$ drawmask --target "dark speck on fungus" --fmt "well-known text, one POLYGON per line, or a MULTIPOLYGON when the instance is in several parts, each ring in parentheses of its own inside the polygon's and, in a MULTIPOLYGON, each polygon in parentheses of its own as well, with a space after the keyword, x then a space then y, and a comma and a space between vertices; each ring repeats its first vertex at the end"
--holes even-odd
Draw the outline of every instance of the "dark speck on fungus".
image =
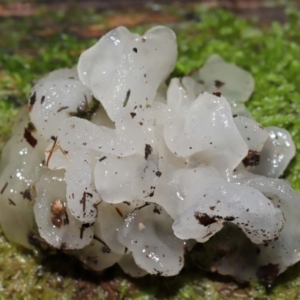
POLYGON ((6 182, 2 188, 0 192, 0 194, 3 194, 5 190, 8 185, 8 182, 6 182))
POLYGON ((198 220, 199 224, 204 225, 202 226, 207 226, 216 222, 216 220, 215 216, 212 217, 208 215, 205 213, 195 212, 194 215, 197 220, 198 220))
POLYGON ((225 83, 219 80, 215 80, 215 87, 220 88, 225 84, 225 83))
POLYGON ((31 96, 30 95, 29 102, 29 111, 31 111, 36 101, 36 94, 35 90, 31 96))
POLYGON ((16 203, 10 198, 8 198, 9 204, 15 206, 16 206, 16 203))
POLYGON ((155 173, 157 177, 160 177, 162 174, 163 173, 159 171, 155 171, 157 172, 155 173))
POLYGON ((153 150, 151 146, 152 145, 146 144, 145 147, 145 154, 144 158, 147 160, 149 155, 151 154, 153 150))
POLYGON ((23 197, 23 199, 26 199, 30 201, 32 200, 32 198, 31 194, 30 189, 27 189, 22 192, 21 193, 23 197))
POLYGON ((26 128, 25 128, 23 136, 27 142, 28 142, 30 146, 34 148, 37 144, 37 140, 36 138, 32 136, 31 132, 26 128))
POLYGON ((128 103, 130 96, 131 92, 130 88, 129 90, 127 90, 126 96, 124 102, 123 103, 123 107, 126 107, 128 103))
POLYGON ((252 150, 249 150, 247 155, 242 161, 245 167, 251 166, 255 166, 259 165, 260 159, 260 152, 252 150))

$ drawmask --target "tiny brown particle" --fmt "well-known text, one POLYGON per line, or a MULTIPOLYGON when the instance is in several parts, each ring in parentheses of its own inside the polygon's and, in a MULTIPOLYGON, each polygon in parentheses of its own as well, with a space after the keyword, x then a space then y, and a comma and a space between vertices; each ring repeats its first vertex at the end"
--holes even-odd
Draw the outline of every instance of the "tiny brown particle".
POLYGON ((219 220, 230 221, 234 221, 235 219, 236 218, 232 216, 224 217, 216 215, 213 215, 209 216, 209 215, 205 213, 195 212, 194 215, 194 217, 198 220, 199 224, 200 224, 206 227, 207 226, 216 222, 219 220))
POLYGON ((83 195, 81 200, 80 201, 81 204, 83 204, 83 212, 85 212, 86 206, 86 197, 87 193, 85 192, 83 192, 83 195))
POLYGON ((1 190, 0 194, 3 194, 8 184, 8 182, 6 182, 1 190))
POLYGON ((108 157, 104 156, 100 158, 99 161, 100 162, 101 162, 107 158, 108 157))
POLYGON ((151 154, 153 150, 151 146, 152 145, 146 144, 145 147, 145 154, 144 158, 147 160, 149 155, 151 154))
POLYGON ((194 217, 198 220, 199 224, 204 225, 202 226, 207 226, 216 222, 216 220, 215 216, 211 217, 205 213, 195 212, 194 215, 194 217))
POLYGON ((221 81, 217 80, 215 80, 215 85, 217 88, 221 88, 225 83, 221 81))
POLYGON ((36 139, 32 136, 30 131, 26 128, 25 128, 23 136, 25 139, 30 145, 31 146, 34 148, 35 147, 37 143, 37 139, 36 139))
POLYGON ((31 122, 29 122, 27 126, 27 130, 31 132, 37 131, 36 130, 36 129, 33 123, 31 122))
POLYGON ((67 106, 62 106, 64 107, 60 107, 57 111, 57 113, 62 111, 63 110, 68 109, 66 108, 70 108, 67 106))
POLYGON ((222 96, 221 95, 221 93, 220 92, 216 92, 212 94, 218 97, 222 96))
POLYGON ((57 199, 53 201, 51 205, 51 213, 55 216, 59 216, 59 217, 65 214, 66 210, 64 203, 59 199, 57 199))
POLYGON ((115 208, 117 212, 121 218, 125 218, 124 217, 122 213, 119 208, 115 207, 115 208))
POLYGON ((9 204, 15 206, 16 206, 15 202, 11 199, 9 198, 8 197, 9 204))
POLYGON ((60 228, 62 224, 62 220, 60 216, 53 216, 51 219, 53 225, 57 227, 58 228, 60 228))
POLYGON ((162 175, 162 172, 158 171, 157 170, 155 174, 158 178, 159 177, 162 175))
POLYGON ((103 254, 108 253, 112 252, 111 251, 107 246, 103 246, 101 250, 101 251, 103 254))
POLYGON ((158 209, 156 205, 153 210, 154 213, 160 214, 161 213, 159 209, 158 209))
POLYGON ((35 104, 36 100, 36 92, 35 92, 30 96, 29 101, 29 113, 32 109, 34 104, 35 104))
POLYGON ((23 192, 21 192, 21 193, 23 197, 23 199, 26 199, 30 201, 32 200, 32 197, 29 189, 27 189, 23 192))
POLYGON ((247 155, 242 161, 245 167, 252 166, 250 167, 259 165, 260 159, 260 152, 253 150, 249 150, 247 155))

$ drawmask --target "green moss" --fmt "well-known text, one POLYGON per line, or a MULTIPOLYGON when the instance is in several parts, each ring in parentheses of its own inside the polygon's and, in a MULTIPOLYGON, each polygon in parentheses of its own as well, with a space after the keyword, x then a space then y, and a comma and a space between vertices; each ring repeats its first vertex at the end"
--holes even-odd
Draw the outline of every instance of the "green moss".
MULTIPOLYGON (((122 273, 117 267, 109 270, 103 275, 97 276, 83 270, 75 260, 62 254, 31 252, 11 244, 0 234, 0 299, 103 299, 116 293, 123 299, 290 299, 300 298, 300 264, 294 266, 277 279, 272 290, 268 291, 258 283, 240 285, 227 278, 204 273, 194 268, 189 262, 181 274, 173 278, 147 277, 143 279, 132 279, 122 273)), ((179 58, 173 76, 186 74, 198 67, 213 53, 217 53, 227 60, 247 69, 253 74, 256 84, 255 92, 247 105, 256 120, 265 126, 272 125, 284 127, 290 131, 299 150, 300 147, 300 80, 298 75, 300 68, 299 54, 300 48, 299 13, 293 10, 288 10, 289 22, 282 26, 276 23, 262 30, 252 21, 247 21, 237 18, 229 12, 218 10, 210 10, 197 6, 192 11, 194 18, 201 21, 187 21, 170 24, 178 34, 179 50, 179 58)), ((25 22, 19 22, 8 19, 0 23, 0 30, 3 34, 0 41, 0 51, 5 54, 0 56, 0 148, 10 133, 11 125, 21 104, 25 103, 30 89, 36 78, 56 68, 69 67, 75 64, 81 51, 94 43, 95 39, 83 39, 76 30, 70 33, 69 27, 75 26, 86 28, 92 24, 102 22, 104 29, 107 25, 106 17, 115 14, 111 12, 101 13, 90 9, 78 11, 73 8, 65 12, 48 11, 44 8, 39 10, 35 16, 28 17, 25 22)), ((300 193, 300 154, 299 152, 284 175, 300 193)), ((174 12, 179 21, 184 13, 174 12)), ((134 30, 141 32, 147 26, 140 26, 134 30)))

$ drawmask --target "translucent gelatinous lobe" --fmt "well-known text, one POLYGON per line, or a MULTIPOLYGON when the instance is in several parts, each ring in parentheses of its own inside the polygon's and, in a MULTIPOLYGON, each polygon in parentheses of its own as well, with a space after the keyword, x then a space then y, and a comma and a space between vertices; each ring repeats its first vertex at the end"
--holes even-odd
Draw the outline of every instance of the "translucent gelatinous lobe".
POLYGON ((39 133, 44 139, 49 140, 51 136, 56 135, 59 124, 65 119, 69 117, 69 114, 83 110, 83 105, 87 111, 87 108, 92 99, 91 92, 79 81, 76 69, 62 69, 51 72, 45 77, 38 81, 34 87, 31 95, 29 98, 29 108, 31 121, 38 129, 39 133))
POLYGON ((250 171, 254 173, 267 176, 268 177, 277 178, 281 176, 291 159, 295 156, 296 148, 290 134, 284 129, 272 126, 273 127, 266 127, 265 130, 269 133, 268 138, 263 147, 261 153, 261 163, 250 171))
POLYGON ((191 204, 196 203, 188 209, 177 219, 173 225, 175 235, 181 238, 187 237, 195 239, 200 242, 205 242, 215 233, 222 229, 224 222, 231 222, 244 231, 247 237, 255 244, 268 244, 278 238, 283 227, 284 221, 283 214, 279 209, 274 207, 266 197, 258 191, 243 185, 239 186, 232 183, 227 183, 224 179, 212 178, 202 182, 188 191, 186 198, 191 204), (213 211, 210 206, 214 207, 213 211), (207 203, 211 204, 208 207, 207 203))

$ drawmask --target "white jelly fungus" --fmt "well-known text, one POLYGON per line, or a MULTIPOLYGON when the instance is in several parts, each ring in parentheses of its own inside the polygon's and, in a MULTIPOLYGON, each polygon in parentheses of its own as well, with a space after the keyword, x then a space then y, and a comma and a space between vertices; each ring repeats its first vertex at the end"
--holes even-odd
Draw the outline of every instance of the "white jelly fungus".
POLYGON ((123 271, 135 277, 141 277, 149 273, 170 276, 178 274, 184 265, 184 254, 194 246, 209 245, 212 254, 218 249, 225 249, 221 258, 216 255, 209 265, 210 269, 242 280, 265 279, 270 270, 277 275, 300 259, 300 198, 286 181, 279 178, 295 153, 295 146, 288 132, 276 127, 262 128, 251 116, 244 104, 254 91, 254 79, 247 71, 225 61, 218 54, 210 57, 202 68, 191 77, 173 78, 166 85, 166 80, 175 66, 177 54, 176 36, 172 30, 158 25, 141 36, 130 33, 124 26, 110 31, 93 46, 82 53, 76 68, 55 70, 37 82, 30 93, 28 108, 22 110, 13 129, 13 135, 4 148, 0 168, 0 223, 7 237, 14 242, 31 247, 32 237, 37 237, 49 246, 78 257, 86 267, 100 272, 118 262, 123 271))

